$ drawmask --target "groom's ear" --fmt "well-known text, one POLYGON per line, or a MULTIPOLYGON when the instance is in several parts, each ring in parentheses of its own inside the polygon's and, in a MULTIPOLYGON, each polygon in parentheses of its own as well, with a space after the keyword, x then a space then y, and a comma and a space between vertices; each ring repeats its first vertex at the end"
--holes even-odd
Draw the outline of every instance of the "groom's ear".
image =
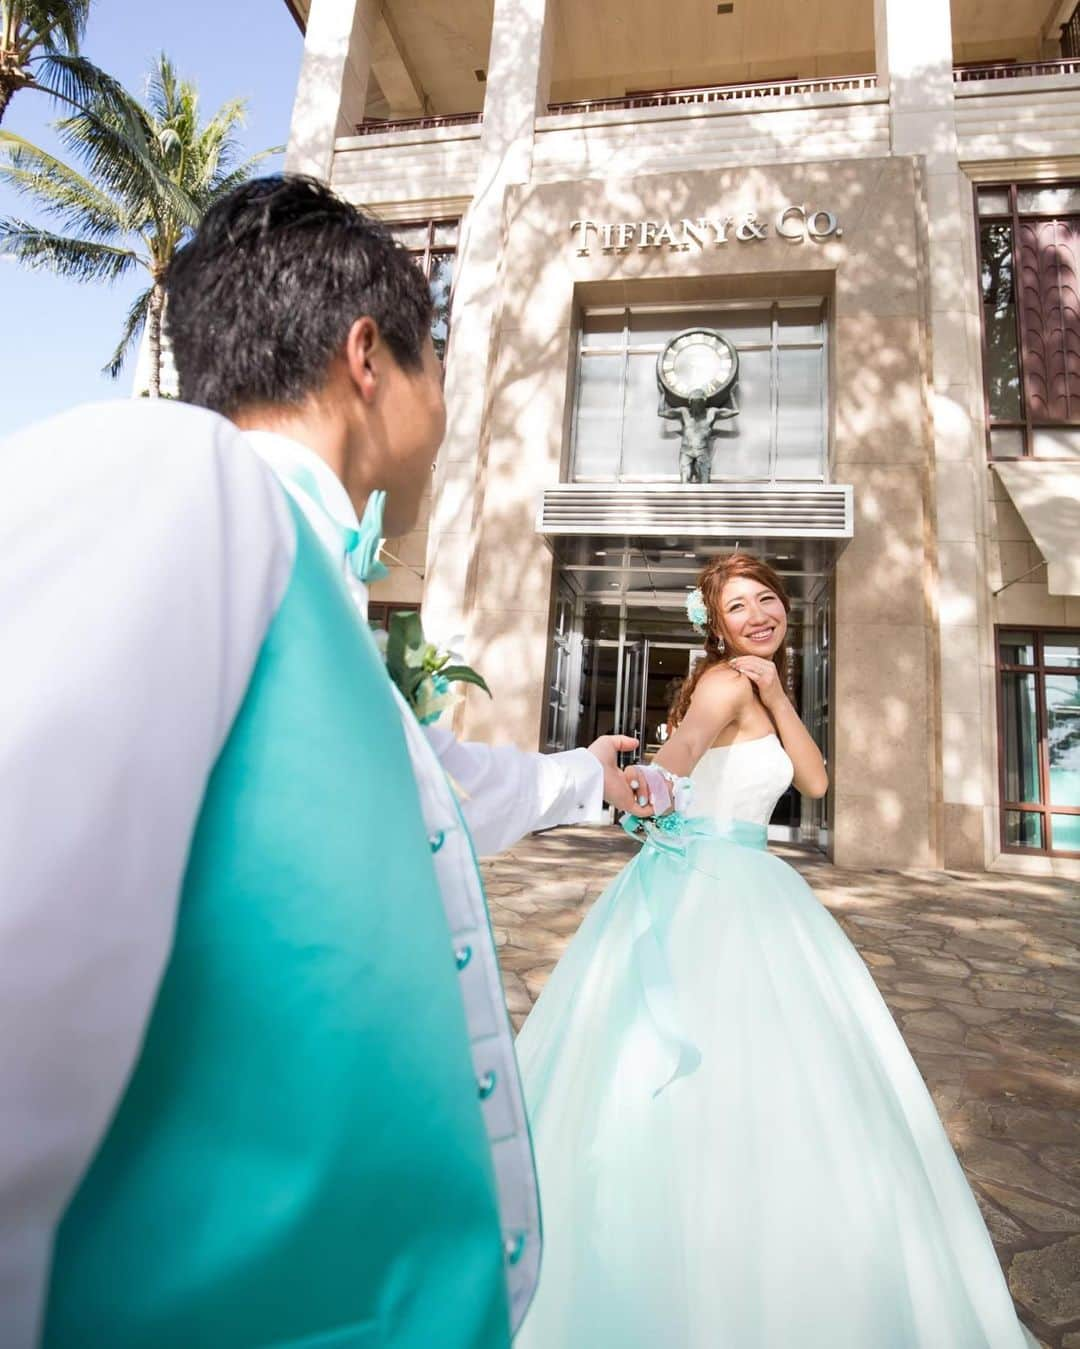
POLYGON ((370 405, 376 396, 382 364, 390 355, 381 337, 377 323, 369 316, 363 316, 352 323, 346 338, 344 352, 345 367, 363 402, 370 405))

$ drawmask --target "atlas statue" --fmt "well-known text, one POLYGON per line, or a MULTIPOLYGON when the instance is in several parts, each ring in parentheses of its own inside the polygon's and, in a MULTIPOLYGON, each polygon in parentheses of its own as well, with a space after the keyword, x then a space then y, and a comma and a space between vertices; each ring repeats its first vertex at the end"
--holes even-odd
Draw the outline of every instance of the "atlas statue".
POLYGON ((658 417, 679 422, 681 428, 680 451, 680 480, 684 483, 708 484, 711 480, 713 449, 712 442, 720 423, 738 415, 735 390, 738 373, 738 358, 734 347, 720 333, 710 329, 691 329, 679 334, 668 343, 657 362, 657 377, 660 395, 658 417))

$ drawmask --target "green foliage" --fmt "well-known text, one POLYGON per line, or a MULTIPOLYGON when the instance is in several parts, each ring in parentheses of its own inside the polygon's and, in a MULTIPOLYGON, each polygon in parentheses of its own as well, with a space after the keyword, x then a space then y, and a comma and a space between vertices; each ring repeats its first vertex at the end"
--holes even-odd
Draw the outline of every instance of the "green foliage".
POLYGON ((85 107, 94 99, 117 100, 123 95, 122 86, 78 52, 90 10, 90 0, 0 0, 0 122, 12 96, 21 89, 37 89, 65 103, 85 107))
POLYGON ((463 664, 452 664, 453 656, 448 652, 440 652, 436 646, 425 639, 419 614, 412 611, 399 611, 390 615, 386 651, 386 662, 389 675, 423 724, 430 724, 458 699, 449 693, 450 685, 460 683, 473 685, 491 696, 490 690, 484 679, 472 668, 463 664))
POLYGON ((31 267, 42 267, 77 280, 111 282, 139 267, 148 272, 151 284, 133 304, 126 317, 119 343, 104 368, 115 378, 148 320, 153 352, 159 352, 163 281, 169 263, 213 202, 249 177, 259 162, 278 151, 272 148, 244 160, 238 137, 246 108, 242 100, 230 100, 203 124, 195 84, 179 79, 169 59, 161 54, 151 70, 144 104, 126 93, 93 94, 87 106, 60 120, 55 127, 72 163, 66 163, 17 136, 0 130, 0 180, 31 200, 57 225, 55 231, 20 219, 0 218, 0 251, 31 267))

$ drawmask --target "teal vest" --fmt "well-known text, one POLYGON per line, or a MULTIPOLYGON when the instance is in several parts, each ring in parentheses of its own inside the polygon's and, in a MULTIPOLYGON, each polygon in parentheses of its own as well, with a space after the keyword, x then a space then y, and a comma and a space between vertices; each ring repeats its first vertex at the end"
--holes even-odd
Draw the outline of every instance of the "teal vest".
POLYGON ((494 1349, 510 1340, 498 1206, 453 955, 398 715, 380 658, 319 542, 292 503, 298 551, 289 587, 264 642, 247 694, 208 783, 191 849, 171 955, 134 1073, 109 1129, 58 1230, 43 1340, 52 1349, 229 1349, 270 1345, 295 1349, 494 1349))

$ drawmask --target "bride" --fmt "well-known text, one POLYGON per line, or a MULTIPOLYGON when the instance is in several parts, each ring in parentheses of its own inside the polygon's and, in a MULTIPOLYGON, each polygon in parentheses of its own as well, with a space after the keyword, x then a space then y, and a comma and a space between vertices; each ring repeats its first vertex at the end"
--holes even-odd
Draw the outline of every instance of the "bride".
POLYGON ((643 815, 644 847, 596 903, 553 974, 517 1040, 537 1159, 544 1224, 544 1261, 537 1298, 515 1343, 518 1349, 1017 1349, 1032 1343, 1018 1322, 990 1238, 916 1066, 859 955, 795 870, 765 852, 767 821, 787 785, 820 797, 829 785, 821 755, 784 692, 784 643, 790 604, 774 571, 749 555, 735 554, 709 563, 690 604, 706 634, 706 653, 675 703, 672 735, 651 766, 628 769, 643 815))

